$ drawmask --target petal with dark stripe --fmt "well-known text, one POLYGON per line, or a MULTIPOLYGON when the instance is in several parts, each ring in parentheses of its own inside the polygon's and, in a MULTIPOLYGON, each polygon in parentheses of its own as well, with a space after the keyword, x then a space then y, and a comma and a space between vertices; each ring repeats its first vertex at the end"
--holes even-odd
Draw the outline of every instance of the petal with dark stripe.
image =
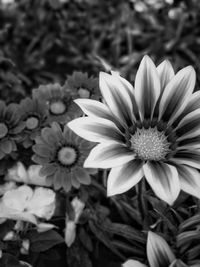
POLYGON ((142 178, 144 174, 143 173, 142 167, 143 163, 141 161, 137 160, 133 160, 123 165, 118 167, 112 168, 108 177, 107 186, 107 195, 110 196, 123 193, 127 191, 137 184, 142 178))
POLYGON ((194 168, 181 165, 177 165, 177 168, 179 176, 181 189, 187 193, 192 195, 198 198, 200 198, 200 173, 194 168))
POLYGON ((171 64, 168 60, 164 60, 162 63, 157 66, 157 71, 160 78, 161 88, 161 96, 166 86, 175 75, 173 68, 171 64))
POLYGON ((103 97, 113 114, 123 123, 125 123, 129 125, 131 124, 133 119, 132 102, 128 90, 127 92, 127 87, 120 81, 119 80, 117 75, 110 75, 106 73, 101 72, 100 75, 99 79, 100 83, 100 89, 103 97))
POLYGON ((113 122, 106 119, 97 118, 85 117, 83 118, 78 118, 68 123, 69 128, 73 130, 76 134, 87 140, 94 142, 115 141, 119 142, 123 142, 124 138, 119 130, 113 122))
POLYGON ((175 259, 175 257, 172 251, 166 241, 160 236, 150 231, 148 232, 147 245, 147 255, 150 266, 151 267, 168 267, 175 259))
POLYGON ((163 120, 169 123, 169 124, 173 123, 174 119, 178 117, 183 111, 187 104, 192 93, 194 89, 196 79, 196 75, 194 70, 193 67, 189 66, 185 68, 184 68, 177 73, 167 85, 164 91, 160 101, 159 112, 159 120, 163 120))
POLYGON ((143 167, 144 173, 147 181, 153 190, 156 195, 161 199, 166 202, 170 205, 172 205, 178 196, 180 191, 180 185, 179 180, 178 173, 175 167, 165 163, 159 162, 147 162, 143 167))
POLYGON ((142 121, 145 118, 151 118, 157 101, 160 95, 160 81, 156 67, 153 62, 148 56, 144 56, 141 62, 135 78, 135 96, 140 112, 142 121))
POLYGON ((103 168, 103 169, 115 167, 122 165, 134 159, 135 155, 133 151, 127 148, 125 145, 116 143, 110 143, 107 142, 100 144, 93 148, 89 155, 84 164, 84 167, 93 168, 103 168))
POLYGON ((200 150, 198 149, 196 150, 183 150, 177 151, 177 153, 169 160, 177 164, 183 165, 182 164, 199 169, 200 169, 200 150))

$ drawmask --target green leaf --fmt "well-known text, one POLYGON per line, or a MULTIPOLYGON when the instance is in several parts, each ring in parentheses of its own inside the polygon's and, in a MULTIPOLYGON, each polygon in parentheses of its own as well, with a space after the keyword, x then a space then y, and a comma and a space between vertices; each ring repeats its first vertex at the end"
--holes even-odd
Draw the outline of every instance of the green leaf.
POLYGON ((54 246, 64 242, 64 241, 63 237, 53 230, 48 231, 43 233, 34 232, 30 233, 28 237, 30 240, 30 250, 34 252, 42 252, 48 250, 54 246))

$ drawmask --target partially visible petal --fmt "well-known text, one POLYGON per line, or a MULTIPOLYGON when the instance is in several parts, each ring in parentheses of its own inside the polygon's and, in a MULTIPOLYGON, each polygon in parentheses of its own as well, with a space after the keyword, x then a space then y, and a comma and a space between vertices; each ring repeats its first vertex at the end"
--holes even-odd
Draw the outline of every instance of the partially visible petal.
POLYGON ((179 142, 178 145, 177 150, 187 150, 200 149, 200 135, 197 136, 193 138, 191 138, 185 139, 179 142))
POLYGON ((82 109, 82 110, 85 114, 91 117, 96 118, 101 118, 106 119, 112 121, 120 128, 122 127, 119 121, 115 117, 112 113, 108 106, 98 101, 89 99, 77 99, 73 101, 82 109))
POLYGON ((103 97, 113 114, 123 123, 131 124, 132 122, 133 115, 132 108, 132 103, 129 92, 127 90, 127 86, 123 84, 123 82, 119 80, 118 75, 110 75, 106 73, 102 72, 100 72, 99 83, 100 89, 103 97))
POLYGON ((200 198, 200 174, 195 168, 189 167, 182 165, 178 165, 177 168, 179 176, 181 189, 187 193, 192 195, 198 198, 200 198))
POLYGON ((151 118, 157 101, 160 95, 160 81, 156 67, 153 62, 148 56, 144 56, 141 62, 135 78, 135 96, 139 109, 140 109, 141 119, 147 118, 151 118))
POLYGON ((110 196, 123 193, 127 191, 137 184, 142 178, 143 177, 142 162, 137 160, 133 160, 123 165, 118 167, 112 168, 108 177, 107 184, 107 195, 110 196))
POLYGON ((89 141, 96 142, 112 141, 123 142, 124 140, 123 136, 119 130, 113 122, 106 119, 105 119, 85 117, 83 118, 78 118, 68 123, 69 128, 73 130, 76 134, 89 141))
POLYGON ((165 60, 157 66, 157 71, 160 78, 161 86, 161 94, 162 94, 166 86, 174 76, 175 74, 172 66, 170 62, 171 61, 165 60))
POLYGON ((152 188, 155 194, 161 199, 166 202, 170 205, 172 205, 178 196, 180 191, 180 185, 179 180, 178 173, 175 167, 164 163, 155 162, 151 163, 152 162, 147 162, 143 167, 145 177, 146 177, 147 181, 152 188))
POLYGON ((189 66, 185 68, 184 68, 177 73, 167 85, 164 91, 160 101, 159 112, 159 120, 169 121, 169 124, 173 122, 182 112, 186 106, 192 93, 194 89, 196 79, 196 75, 194 70, 193 67, 189 66))
POLYGON ((177 141, 179 141, 190 138, 193 138, 200 135, 200 109, 197 109, 192 112, 186 115, 180 122, 175 130, 178 137, 177 141))
POLYGON ((200 150, 192 150, 194 151, 188 150, 178 150, 175 155, 169 160, 171 161, 177 164, 183 165, 182 164, 199 169, 200 169, 200 150))
POLYGON ((133 151, 127 148, 125 145, 117 143, 110 143, 107 142, 99 144, 94 148, 93 148, 89 155, 84 164, 84 167, 89 168, 103 168, 103 169, 115 167, 122 165, 134 159, 135 155, 133 151))
MULTIPOLYGON (((169 267, 188 267, 188 265, 184 264, 181 260, 177 259, 175 259, 170 265, 169 267)), ((195 266, 198 267, 200 267, 200 265, 195 266)), ((190 266, 190 267, 194 266, 193 267, 196 265, 192 266, 194 265, 190 266)))
POLYGON ((147 267, 147 266, 143 264, 138 261, 134 260, 127 260, 123 265, 122 263, 122 267, 147 267))
POLYGON ((175 259, 175 257, 172 251, 166 241, 160 236, 150 231, 148 232, 147 245, 147 255, 150 266, 151 267, 168 267, 175 259))

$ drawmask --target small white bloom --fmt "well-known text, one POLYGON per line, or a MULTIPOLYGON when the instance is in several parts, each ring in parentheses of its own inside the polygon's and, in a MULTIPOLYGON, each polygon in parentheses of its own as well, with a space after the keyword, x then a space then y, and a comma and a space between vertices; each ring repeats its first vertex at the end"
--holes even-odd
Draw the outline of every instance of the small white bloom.
POLYGON ((9 181, 11 182, 6 182, 2 185, 0 185, 0 196, 4 195, 6 192, 12 189, 16 188, 16 186, 15 182, 9 181))
POLYGON ((40 173, 41 165, 31 165, 27 170, 25 167, 21 162, 17 162, 17 164, 13 167, 9 169, 6 177, 5 180, 9 181, 13 181, 23 183, 41 186, 49 186, 49 184, 47 181, 46 176, 41 176, 40 173))
POLYGON ((85 203, 81 201, 81 200, 76 197, 72 200, 72 202, 71 203, 74 210, 75 215, 74 222, 77 223, 80 217, 85 206, 85 203))
POLYGON ((10 231, 4 236, 3 241, 11 241, 16 240, 16 235, 14 231, 10 231))
POLYGON ((56 226, 52 224, 48 223, 38 223, 37 226, 37 231, 40 233, 48 231, 54 228, 56 228, 56 226))
POLYGON ((24 185, 9 191, 5 193, 0 202, 0 218, 6 218, 15 220, 19 220, 31 222, 37 225, 37 217, 41 218, 50 219, 53 215, 55 208, 55 197, 56 197, 55 193, 50 189, 39 187, 34 190, 28 186, 24 185))
POLYGON ((72 247, 71 246, 74 242, 76 235, 76 224, 75 222, 70 220, 68 221, 66 220, 65 236, 65 242, 68 247, 72 247))
POLYGON ((30 246, 30 241, 28 239, 24 239, 22 242, 22 245, 20 250, 21 254, 28 255, 30 246))

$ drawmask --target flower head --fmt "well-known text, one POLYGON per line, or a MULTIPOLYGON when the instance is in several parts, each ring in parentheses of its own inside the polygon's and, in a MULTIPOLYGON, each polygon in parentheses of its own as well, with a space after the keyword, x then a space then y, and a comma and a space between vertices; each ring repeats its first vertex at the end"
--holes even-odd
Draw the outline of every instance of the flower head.
POLYGON ((27 97, 20 102, 21 118, 25 125, 25 127, 22 133, 21 132, 21 137, 23 144, 25 148, 30 147, 33 143, 34 138, 40 133, 41 128, 43 128, 47 123, 48 110, 46 108, 41 100, 37 99, 32 99, 27 97))
POLYGON ((75 101, 88 116, 76 119, 67 124, 76 133, 87 140, 100 143, 91 152, 84 164, 85 167, 96 168, 112 168, 108 177, 107 188, 109 196, 125 192, 135 185, 145 176, 147 181, 157 196, 171 205, 177 198, 181 189, 199 198, 200 194, 200 175, 197 169, 200 169, 200 140, 199 136, 200 128, 200 92, 193 93, 196 78, 194 69, 190 66, 182 69, 175 75, 172 67, 169 61, 162 62, 157 68, 149 57, 145 56, 142 60, 136 75, 134 88, 130 83, 116 73, 108 74, 104 73, 100 73, 100 89, 104 99, 105 104, 89 99, 79 99, 75 101))
MULTIPOLYGON (((150 231, 148 232, 147 245, 147 254, 148 262, 150 267, 189 267, 189 266, 184 263, 179 259, 176 258, 173 252, 165 240, 160 236, 150 231)), ((121 266, 124 267, 148 267, 148 266, 139 262, 135 260, 128 260, 121 266)), ((195 265, 190 265, 190 267, 198 267, 200 266, 199 264, 193 264, 195 265)))
POLYGON ((19 133, 21 132, 25 125, 21 122, 19 112, 19 106, 16 104, 9 104, 7 107, 3 101, 0 101, 0 160, 4 158, 5 156, 10 154, 11 152, 16 151, 16 144, 15 142, 18 138, 19 133))
POLYGON ((47 127, 42 130, 41 137, 36 138, 36 143, 33 147, 35 154, 32 159, 38 164, 42 165, 41 174, 46 175, 49 180, 54 186, 56 190, 62 187, 65 191, 69 191, 72 187, 79 188, 81 184, 90 184, 90 170, 83 169, 83 163, 89 152, 92 147, 91 143, 90 143, 75 135, 66 125, 62 131, 61 127, 56 123, 52 123, 51 127, 47 127))
POLYGON ((71 91, 75 91, 80 98, 86 98, 99 99, 100 94, 99 90, 98 79, 96 78, 90 77, 89 78, 87 73, 84 73, 76 71, 70 76, 68 76, 68 77, 65 84, 64 83, 64 88, 70 89, 71 91))
POLYGON ((48 111, 49 111, 48 120, 49 123, 56 121, 56 122, 65 123, 76 117, 80 116, 82 113, 80 109, 72 100, 78 97, 77 93, 70 90, 66 88, 62 87, 57 83, 54 84, 42 85, 37 89, 33 89, 33 98, 36 99, 42 99, 45 104, 48 111))
POLYGON ((49 220, 53 215, 55 208, 55 194, 53 190, 40 187, 35 188, 34 191, 30 186, 24 185, 14 189, 7 191, 1 199, 0 204, 0 217, 9 219, 27 221, 32 223, 37 224, 37 218, 43 218, 49 220))

